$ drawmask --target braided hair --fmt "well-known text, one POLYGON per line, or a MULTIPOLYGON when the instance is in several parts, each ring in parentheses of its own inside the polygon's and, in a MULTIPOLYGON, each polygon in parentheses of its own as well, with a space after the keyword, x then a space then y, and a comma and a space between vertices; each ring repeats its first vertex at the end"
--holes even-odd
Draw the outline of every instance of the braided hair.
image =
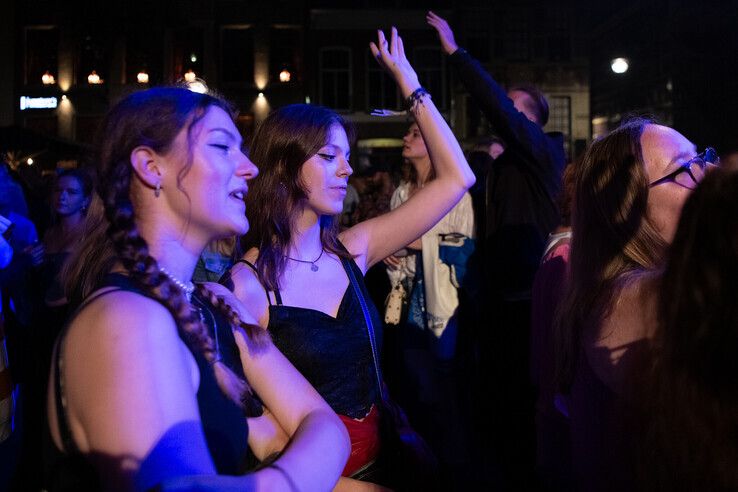
MULTIPOLYGON (((136 224, 137 213, 131 199, 131 184, 133 172, 130 160, 131 153, 137 146, 146 146, 159 154, 167 154, 179 132, 186 128, 188 146, 192 145, 192 129, 211 107, 221 108, 233 117, 234 112, 231 106, 222 99, 206 94, 200 94, 181 88, 157 88, 134 93, 124 98, 110 110, 103 125, 98 158, 100 169, 98 174, 101 178, 100 193, 104 203, 104 212, 107 224, 107 237, 118 260, 131 278, 149 295, 166 307, 174 318, 180 335, 193 353, 200 353, 211 366, 221 391, 242 408, 246 407, 251 393, 248 384, 221 362, 214 343, 205 325, 196 313, 182 289, 160 270, 157 260, 150 254, 147 242, 140 234, 136 224)), ((259 345, 267 336, 258 327, 243 323, 231 308, 221 301, 214 306, 232 323, 245 329, 248 336, 259 345)), ((178 184, 192 164, 191 155, 178 177, 178 184)), ((211 300, 216 298, 203 287, 201 291, 204 297, 211 300)))

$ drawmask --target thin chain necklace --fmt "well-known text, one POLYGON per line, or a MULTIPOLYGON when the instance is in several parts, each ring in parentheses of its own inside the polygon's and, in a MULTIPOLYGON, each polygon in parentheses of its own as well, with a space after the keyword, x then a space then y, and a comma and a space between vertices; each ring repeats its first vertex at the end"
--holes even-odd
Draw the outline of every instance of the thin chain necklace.
POLYGON ((319 261, 323 254, 324 250, 323 251, 322 247, 319 255, 316 259, 311 261, 309 260, 303 260, 290 257, 286 255, 283 256, 289 260, 291 260, 300 263, 310 264, 311 265, 310 269, 314 272, 316 272, 320 269, 316 263, 319 261))
POLYGON ((194 283, 190 281, 184 282, 177 278, 163 267, 159 267, 160 272, 167 276, 169 279, 183 291, 189 300, 195 289, 194 283))

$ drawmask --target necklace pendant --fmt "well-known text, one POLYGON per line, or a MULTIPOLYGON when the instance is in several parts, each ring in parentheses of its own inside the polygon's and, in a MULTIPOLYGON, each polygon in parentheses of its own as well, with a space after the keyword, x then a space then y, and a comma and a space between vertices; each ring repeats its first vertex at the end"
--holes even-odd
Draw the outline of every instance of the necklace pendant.
POLYGON ((317 264, 313 263, 311 263, 311 271, 316 272, 320 269, 319 268, 317 264))

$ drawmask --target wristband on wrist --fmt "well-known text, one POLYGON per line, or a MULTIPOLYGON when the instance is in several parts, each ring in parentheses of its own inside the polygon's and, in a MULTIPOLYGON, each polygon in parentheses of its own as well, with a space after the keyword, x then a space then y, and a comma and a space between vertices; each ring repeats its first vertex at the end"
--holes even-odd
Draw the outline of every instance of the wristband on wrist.
POLYGON ((412 112, 416 111, 418 106, 423 104, 422 98, 426 96, 430 98, 430 93, 426 89, 421 86, 416 89, 411 95, 407 97, 404 103, 405 108, 409 111, 412 112))

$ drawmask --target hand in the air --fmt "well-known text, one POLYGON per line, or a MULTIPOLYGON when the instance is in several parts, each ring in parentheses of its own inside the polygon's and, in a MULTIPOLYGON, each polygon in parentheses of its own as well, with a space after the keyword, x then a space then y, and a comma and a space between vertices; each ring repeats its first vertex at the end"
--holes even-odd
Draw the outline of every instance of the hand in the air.
POLYGON ((448 56, 458 50, 458 46, 455 41, 453 32, 446 20, 431 11, 429 11, 426 16, 427 23, 433 27, 437 32, 441 44, 444 51, 448 56))
POLYGON ((391 31, 391 36, 389 44, 382 30, 377 30, 378 38, 377 43, 370 41, 370 48, 375 58, 381 67, 385 69, 394 79, 397 83, 404 97, 407 97, 420 86, 417 75, 407 59, 404 50, 403 42, 394 26, 391 31))

